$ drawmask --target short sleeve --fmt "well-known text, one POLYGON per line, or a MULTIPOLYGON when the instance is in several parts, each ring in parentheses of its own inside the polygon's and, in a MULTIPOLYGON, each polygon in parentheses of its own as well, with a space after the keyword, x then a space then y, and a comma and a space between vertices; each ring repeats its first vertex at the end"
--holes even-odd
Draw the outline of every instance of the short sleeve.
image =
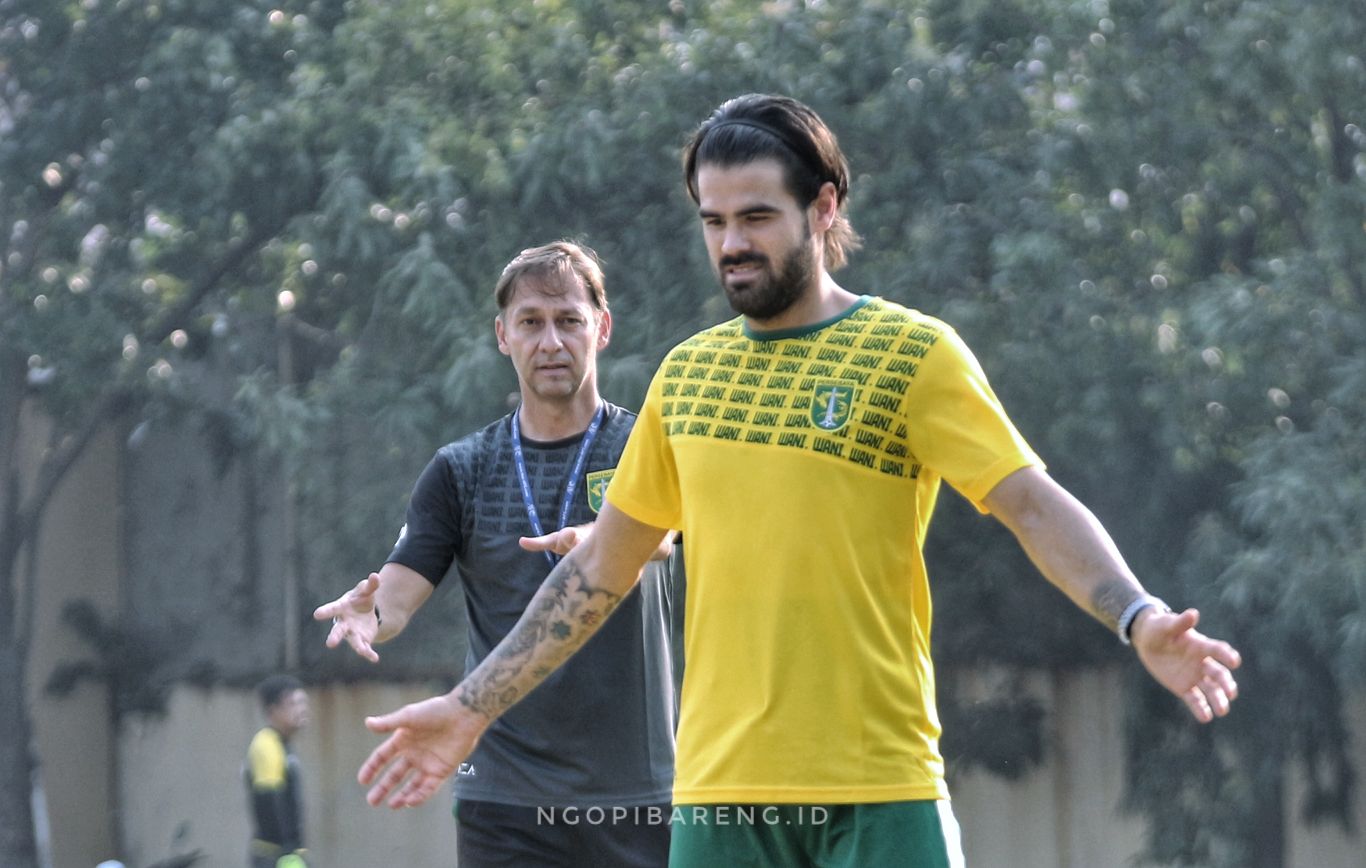
POLYGON ((676 463, 662 417, 662 373, 657 372, 605 496, 617 508, 636 520, 656 527, 682 530, 681 497, 676 463))
POLYGON ((284 788, 286 781, 287 759, 283 742, 274 730, 268 728, 260 731, 252 740, 248 749, 248 766, 252 788, 256 790, 278 790, 284 788))
POLYGON ((451 465, 445 454, 450 446, 437 453, 424 469, 414 486, 406 513, 406 523, 387 561, 409 567, 423 576, 434 585, 439 584, 452 563, 461 544, 459 497, 451 465))
POLYGON ((987 512, 982 501, 1001 480, 1018 469, 1043 464, 1012 423, 990 385, 978 361, 954 329, 944 326, 932 350, 926 356, 915 378, 906 407, 911 446, 919 462, 935 472, 970 501, 979 511, 987 512))

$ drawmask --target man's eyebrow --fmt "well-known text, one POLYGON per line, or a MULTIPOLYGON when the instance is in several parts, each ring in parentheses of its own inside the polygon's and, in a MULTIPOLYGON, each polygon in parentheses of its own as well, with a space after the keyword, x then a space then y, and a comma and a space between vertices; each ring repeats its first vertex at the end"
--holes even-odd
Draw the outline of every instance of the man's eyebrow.
POLYGON ((509 309, 509 314, 513 316, 536 315, 543 315, 560 316, 568 314, 579 314, 583 312, 575 305, 547 304, 521 304, 509 309))
MULTIPOLYGON (((736 212, 737 216, 747 216, 755 214, 777 213, 780 209, 776 206, 764 203, 760 203, 740 209, 736 212)), ((712 211, 705 209, 699 209, 698 214, 700 218, 705 219, 711 217, 717 217, 721 216, 719 212, 712 211)))

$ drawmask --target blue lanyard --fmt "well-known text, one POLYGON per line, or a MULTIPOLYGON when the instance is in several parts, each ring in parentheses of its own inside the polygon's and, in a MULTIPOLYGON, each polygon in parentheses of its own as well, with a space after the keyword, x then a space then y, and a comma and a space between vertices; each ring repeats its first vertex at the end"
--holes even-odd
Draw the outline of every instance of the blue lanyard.
MULTIPOLYGON (((582 473, 591 447, 605 416, 605 405, 599 405, 592 421, 583 436, 567 482, 558 518, 557 530, 566 527, 578 480, 582 473)), ((511 416, 511 440, 514 459, 524 505, 534 536, 540 536, 545 534, 541 523, 532 492, 523 452, 518 418, 521 406, 511 416)), ((543 553, 553 568, 558 563, 559 557, 548 551, 543 553)))

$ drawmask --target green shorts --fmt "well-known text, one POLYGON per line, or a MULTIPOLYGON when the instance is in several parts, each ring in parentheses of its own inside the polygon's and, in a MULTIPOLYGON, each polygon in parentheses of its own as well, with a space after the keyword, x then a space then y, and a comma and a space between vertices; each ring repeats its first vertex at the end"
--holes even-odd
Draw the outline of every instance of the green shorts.
POLYGON ((670 868, 713 868, 719 864, 739 868, 798 868, 815 865, 824 868, 862 868, 866 866, 903 866, 907 868, 960 868, 964 865, 958 826, 947 801, 905 801, 885 803, 814 805, 675 805, 671 820, 670 868))

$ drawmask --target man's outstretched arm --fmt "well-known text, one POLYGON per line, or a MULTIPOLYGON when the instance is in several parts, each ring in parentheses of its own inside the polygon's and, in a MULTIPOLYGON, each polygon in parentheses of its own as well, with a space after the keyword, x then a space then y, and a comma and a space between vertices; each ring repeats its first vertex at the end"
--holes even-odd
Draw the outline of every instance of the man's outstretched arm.
POLYGON ((1042 470, 1031 466, 1005 477, 983 500, 988 509, 1012 531, 1040 572, 1079 606, 1114 631, 1126 613, 1133 619, 1126 630, 1143 664, 1160 684, 1182 699, 1194 717, 1202 723, 1227 714, 1238 688, 1231 672, 1241 664, 1240 654, 1227 643, 1211 639, 1195 630, 1200 614, 1191 608, 1177 614, 1152 605, 1132 613, 1146 602, 1147 593, 1124 561, 1113 541, 1093 514, 1042 470))
POLYGON ((387 800, 391 808, 414 806, 426 800, 472 751, 480 736, 492 721, 536 687, 596 632, 636 581, 644 564, 659 545, 666 530, 637 522, 608 503, 602 508, 593 533, 564 557, 546 579, 511 632, 450 693, 409 705, 387 715, 365 719, 371 732, 391 734, 362 765, 358 777, 362 784, 372 785, 366 800, 373 806, 387 800))

